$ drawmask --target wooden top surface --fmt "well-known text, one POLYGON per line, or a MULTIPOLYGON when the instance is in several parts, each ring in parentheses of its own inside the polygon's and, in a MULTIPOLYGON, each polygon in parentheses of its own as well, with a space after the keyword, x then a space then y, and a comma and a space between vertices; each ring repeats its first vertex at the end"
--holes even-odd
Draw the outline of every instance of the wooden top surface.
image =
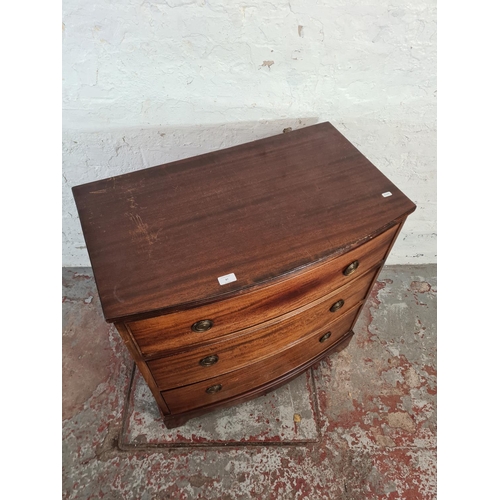
POLYGON ((207 154, 74 187, 73 191, 105 317, 109 322, 154 311, 166 311, 215 300, 316 262, 376 235, 398 218, 412 212, 416 206, 328 122, 207 154), (217 278, 234 272, 237 280, 221 286, 217 278), (383 197, 382 193, 391 191, 392 196, 383 197))

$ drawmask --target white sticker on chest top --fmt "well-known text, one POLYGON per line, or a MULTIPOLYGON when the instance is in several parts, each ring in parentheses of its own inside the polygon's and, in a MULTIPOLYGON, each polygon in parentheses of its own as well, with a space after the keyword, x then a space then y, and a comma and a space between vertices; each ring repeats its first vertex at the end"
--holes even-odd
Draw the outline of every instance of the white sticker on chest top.
POLYGON ((231 273, 220 277, 218 277, 218 280, 220 285, 223 285, 236 281, 237 279, 234 273, 231 273))
POLYGON ((387 192, 382 193, 383 198, 384 197, 387 197, 392 196, 392 193, 389 191, 387 192))

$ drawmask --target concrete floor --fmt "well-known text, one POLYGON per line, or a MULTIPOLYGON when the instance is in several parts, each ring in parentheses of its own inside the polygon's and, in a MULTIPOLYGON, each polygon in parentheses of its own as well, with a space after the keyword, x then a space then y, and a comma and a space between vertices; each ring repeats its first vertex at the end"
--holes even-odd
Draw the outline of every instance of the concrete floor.
POLYGON ((63 269, 63 498, 68 499, 287 499, 436 499, 436 265, 420 266, 392 266, 384 269, 355 327, 356 336, 346 350, 323 361, 293 382, 262 398, 192 420, 182 428, 167 430, 162 424, 157 408, 114 327, 104 322, 90 269, 63 269))

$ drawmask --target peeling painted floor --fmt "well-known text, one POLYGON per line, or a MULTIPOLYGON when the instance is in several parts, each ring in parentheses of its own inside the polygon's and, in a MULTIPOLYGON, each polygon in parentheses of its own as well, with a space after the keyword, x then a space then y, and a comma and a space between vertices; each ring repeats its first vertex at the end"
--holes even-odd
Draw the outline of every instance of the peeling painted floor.
POLYGON ((436 265, 419 266, 389 266, 382 271, 354 329, 356 334, 347 349, 326 359, 292 382, 268 395, 234 408, 226 409, 192 420, 182 428, 167 430, 162 423, 154 403, 113 326, 104 322, 90 268, 63 269, 63 499, 131 499, 152 500, 175 499, 340 499, 345 500, 390 499, 435 499, 436 492, 436 265))

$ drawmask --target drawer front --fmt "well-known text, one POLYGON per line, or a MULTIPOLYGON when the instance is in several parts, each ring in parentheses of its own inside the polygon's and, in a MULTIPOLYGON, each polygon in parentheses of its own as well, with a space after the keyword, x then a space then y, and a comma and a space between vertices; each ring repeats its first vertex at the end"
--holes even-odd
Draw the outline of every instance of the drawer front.
POLYGON ((272 381, 299 367, 329 348, 350 330, 354 319, 361 306, 357 306, 346 313, 339 320, 303 339, 287 349, 279 353, 238 370, 229 373, 187 386, 166 391, 161 393, 171 412, 175 414, 201 407, 239 395, 272 381))
POLYGON ((299 309, 296 314, 285 315, 283 320, 258 328, 252 328, 230 336, 231 338, 204 346, 191 348, 177 354, 149 361, 148 365, 159 388, 165 390, 194 383, 238 369, 283 350, 312 333, 335 321, 351 321, 343 318, 344 314, 363 300, 378 269, 375 269, 366 275, 315 303, 310 307, 299 309))
POLYGON ((195 344, 219 337, 226 334, 253 326, 301 307, 330 293, 368 271, 382 261, 399 227, 394 226, 377 237, 347 253, 307 271, 300 272, 287 279, 262 288, 211 304, 148 319, 127 323, 142 354, 147 357, 156 353, 195 344), (350 275, 347 270, 353 270, 350 275), (358 265, 351 266, 352 262, 358 265))

